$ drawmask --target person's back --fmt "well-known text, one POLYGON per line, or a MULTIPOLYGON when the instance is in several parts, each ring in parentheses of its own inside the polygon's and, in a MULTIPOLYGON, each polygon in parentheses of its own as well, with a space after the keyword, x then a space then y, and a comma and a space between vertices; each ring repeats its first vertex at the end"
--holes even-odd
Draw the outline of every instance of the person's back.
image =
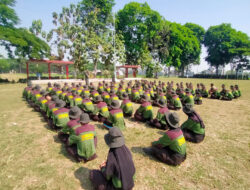
POLYGON ((56 110, 53 113, 53 123, 56 127, 63 128, 67 126, 67 123, 70 119, 69 118, 69 109, 65 108, 64 109, 65 103, 65 102, 61 100, 58 100, 55 105, 56 110))
POLYGON ((123 93, 121 97, 123 100, 121 106, 122 111, 123 109, 123 113, 125 117, 129 117, 132 116, 133 112, 133 109, 132 102, 130 101, 127 93, 123 93))

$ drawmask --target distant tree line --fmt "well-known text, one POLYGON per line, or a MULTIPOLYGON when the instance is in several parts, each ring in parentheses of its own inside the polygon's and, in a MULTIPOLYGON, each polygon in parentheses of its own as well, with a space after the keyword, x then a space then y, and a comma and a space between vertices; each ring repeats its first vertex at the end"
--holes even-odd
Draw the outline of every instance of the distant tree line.
POLYGON ((19 28, 14 28, 20 21, 13 8, 15 4, 15 0, 0 0, 0 45, 4 46, 8 53, 9 57, 15 58, 22 62, 30 58, 40 59, 45 58, 62 60, 67 59, 75 62, 75 68, 78 73, 83 73, 90 68, 93 68, 95 77, 98 69, 107 70, 112 73, 114 68, 114 63, 134 65, 139 65, 146 70, 147 77, 157 76, 157 73, 162 70, 162 66, 173 67, 183 75, 186 68, 194 64, 200 64, 201 48, 203 44, 207 49, 207 54, 206 61, 215 68, 218 75, 218 67, 232 64, 236 70, 249 68, 250 40, 248 35, 240 31, 233 29, 230 24, 223 24, 215 26, 211 26, 207 31, 199 25, 192 23, 187 23, 183 25, 168 21, 156 11, 152 10, 147 3, 142 3, 132 2, 127 4, 114 15, 112 11, 114 4, 114 0, 83 0, 76 4, 72 4, 68 7, 63 7, 60 13, 52 12, 52 21, 54 28, 50 31, 44 31, 42 21, 35 19, 29 29, 19 28))

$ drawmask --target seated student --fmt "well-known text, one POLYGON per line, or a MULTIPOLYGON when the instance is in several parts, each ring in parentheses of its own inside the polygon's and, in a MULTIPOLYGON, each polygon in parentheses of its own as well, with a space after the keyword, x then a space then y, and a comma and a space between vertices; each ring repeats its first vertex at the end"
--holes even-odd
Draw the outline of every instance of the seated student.
POLYGON ((228 100, 229 101, 233 99, 234 98, 232 93, 227 90, 226 91, 225 84, 222 84, 222 89, 220 93, 220 99, 223 100, 228 100))
POLYGON ((217 88, 215 87, 213 83, 211 83, 211 87, 209 91, 209 94, 211 99, 220 99, 220 93, 219 93, 217 88))
POLYGON ((120 108, 120 104, 118 100, 113 100, 111 103, 110 107, 111 107, 110 113, 108 118, 105 122, 104 120, 104 128, 107 128, 108 129, 113 127, 114 126, 118 127, 120 130, 124 130, 126 128, 124 119, 123 112, 120 108))
POLYGON ((27 85, 28 86, 24 88, 23 93, 23 98, 27 100, 28 100, 28 93, 31 92, 32 88, 32 83, 29 81, 27 85))
POLYGON ((200 105, 202 104, 202 96, 200 91, 197 91, 197 88, 195 92, 194 102, 195 104, 200 105))
POLYGON ((130 100, 132 96, 132 91, 131 84, 129 82, 127 85, 126 91, 129 97, 130 100))
POLYGON ((68 121, 67 126, 63 128, 62 129, 58 134, 58 138, 64 143, 66 143, 68 139, 69 135, 74 134, 74 130, 78 127, 81 126, 79 122, 80 116, 82 113, 81 109, 77 106, 72 107, 69 111, 69 115, 70 121, 68 121))
POLYGON ((104 87, 102 83, 100 81, 98 84, 97 90, 101 95, 104 90, 104 87))
POLYGON ((201 118, 197 112, 193 109, 193 105, 191 104, 186 104, 183 108, 183 112, 188 116, 188 120, 184 122, 181 126, 184 136, 186 140, 191 142, 198 143, 204 140, 205 134, 205 126, 202 119, 201 118))
POLYGON ((50 126, 54 129, 58 129, 63 128, 67 126, 67 122, 70 120, 69 117, 69 109, 63 107, 67 104, 62 100, 57 100, 55 106, 54 110, 52 110, 52 115, 53 125, 50 126))
POLYGON ((88 95, 86 94, 85 94, 81 97, 83 97, 82 104, 81 104, 77 107, 80 107, 84 112, 90 114, 88 115, 92 115, 94 113, 95 109, 95 108, 91 100, 90 100, 88 95))
POLYGON ((140 100, 140 95, 139 91, 136 87, 132 87, 132 91, 131 100, 136 103, 138 103, 140 100))
POLYGON ((102 123, 107 120, 108 116, 109 118, 109 113, 107 104, 104 101, 103 103, 103 98, 102 100, 101 96, 97 96, 96 99, 96 104, 97 102, 96 106, 95 111, 91 119, 95 121, 102 122, 102 123))
POLYGON ((40 112, 41 111, 40 106, 41 108, 41 101, 45 101, 44 98, 45 100, 44 96, 46 93, 46 91, 45 90, 41 90, 39 94, 39 96, 37 96, 37 98, 34 103, 34 107, 35 111, 40 112))
POLYGON ((122 94, 126 91, 123 87, 122 84, 120 84, 118 89, 117 96, 120 98, 118 99, 122 99, 122 94))
POLYGON ((201 93, 202 97, 207 98, 209 94, 208 91, 203 83, 199 84, 201 85, 201 93))
POLYGON ((48 92, 43 92, 45 93, 41 92, 42 96, 43 95, 42 97, 38 99, 38 103, 39 109, 41 113, 45 118, 46 115, 46 104, 51 98, 48 92))
POLYGON ((96 87, 93 86, 91 90, 91 96, 89 97, 91 97, 93 102, 96 103, 96 97, 100 95, 98 91, 97 92, 96 87))
POLYGON ((47 92, 51 92, 53 89, 51 82, 48 82, 46 90, 47 92))
POLYGON ((237 91, 239 96, 240 98, 241 96, 241 92, 238 85, 235 85, 235 91, 237 91))
POLYGON ((68 139, 66 149, 70 155, 74 157, 78 162, 84 161, 85 162, 91 161, 97 157, 96 153, 97 139, 96 133, 94 125, 89 124, 90 120, 89 115, 85 113, 84 113, 80 115, 80 118, 79 123, 82 125, 74 130, 76 134, 71 134, 68 139))
POLYGON ((152 118, 153 120, 153 112, 151 102, 149 102, 149 100, 148 96, 144 95, 142 95, 141 98, 142 103, 141 105, 136 111, 134 115, 134 118, 139 121, 143 122, 150 121, 152 118))
POLYGON ((193 106, 194 104, 194 98, 192 94, 190 89, 186 88, 185 91, 186 94, 185 95, 182 100, 183 105, 187 104, 188 103, 192 104, 193 106))
POLYGON ((121 107, 120 107, 123 111, 124 117, 131 117, 133 113, 133 108, 132 103, 129 99, 129 97, 127 93, 123 93, 121 97, 123 100, 121 104, 121 107))
POLYGON ((110 100, 110 96, 108 92, 104 91, 101 96, 102 96, 103 101, 107 104, 109 104, 110 100))
POLYGON ((182 104, 180 99, 174 90, 172 90, 171 93, 171 95, 168 102, 167 102, 168 104, 167 105, 168 109, 175 110, 180 110, 182 108, 182 104))
POLYGON ((158 111, 157 115, 155 119, 150 120, 149 124, 154 127, 165 130, 167 129, 165 114, 167 114, 168 111, 169 113, 169 111, 166 104, 164 99, 159 99, 158 104, 160 108, 158 111))
POLYGON ((233 85, 231 85, 230 88, 232 93, 234 97, 234 98, 238 98, 239 96, 239 95, 238 91, 235 90, 233 85))
POLYGON ((176 166, 181 164, 186 158, 186 142, 184 137, 182 131, 179 126, 179 120, 180 122, 179 116, 175 113, 170 112, 166 114, 166 119, 169 130, 157 141, 152 142, 152 147, 148 148, 143 148, 143 151, 147 154, 153 155, 154 156, 162 162, 163 162, 169 165, 173 165, 176 166))
POLYGON ((124 190, 132 190, 134 186, 135 168, 133 161, 132 155, 130 151, 126 146, 124 137, 121 131, 118 128, 114 127, 109 129, 109 133, 105 135, 104 139, 105 139, 106 144, 110 147, 106 162, 102 163, 100 166, 100 170, 91 170, 89 174, 89 178, 93 185, 94 189, 101 190, 109 190, 113 189, 113 190, 117 189, 124 190))

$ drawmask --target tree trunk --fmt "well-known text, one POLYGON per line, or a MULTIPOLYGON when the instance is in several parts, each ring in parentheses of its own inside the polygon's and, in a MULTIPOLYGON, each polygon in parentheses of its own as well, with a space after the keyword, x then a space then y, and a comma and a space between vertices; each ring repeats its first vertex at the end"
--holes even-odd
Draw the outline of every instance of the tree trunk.
POLYGON ((170 77, 170 65, 168 68, 168 77, 170 77))
POLYGON ((184 77, 184 69, 186 68, 182 67, 181 70, 181 76, 184 77))
POLYGON ((216 76, 220 75, 219 74, 219 66, 216 66, 216 76))
POLYGON ((94 78, 96 78, 97 72, 97 61, 95 61, 94 64, 94 78))

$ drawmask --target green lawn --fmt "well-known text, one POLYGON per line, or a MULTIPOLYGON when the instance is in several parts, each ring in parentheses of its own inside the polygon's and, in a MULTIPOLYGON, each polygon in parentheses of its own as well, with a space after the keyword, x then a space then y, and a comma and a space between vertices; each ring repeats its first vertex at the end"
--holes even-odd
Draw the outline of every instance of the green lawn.
MULTIPOLYGON (((173 80, 176 82, 193 82, 196 86, 196 82, 202 82, 207 85, 212 82, 219 88, 223 82, 228 86, 231 84, 239 84, 241 90, 243 95, 240 99, 229 102, 205 99, 203 105, 194 107, 200 114, 204 121, 206 126, 206 139, 200 144, 187 143, 187 159, 183 164, 177 167, 172 167, 159 162, 143 153, 142 148, 150 145, 152 141, 161 136, 162 132, 158 130, 150 128, 146 125, 134 122, 130 120, 126 120, 127 129, 124 133, 126 139, 126 143, 132 152, 136 168, 136 174, 135 189, 140 190, 146 189, 150 190, 155 189, 243 189, 249 189, 250 185, 250 113, 250 81, 214 80, 206 80, 169 78, 161 80, 173 80)), ((47 125, 43 120, 39 113, 34 112, 21 97, 24 84, 5 84, 0 86, 0 98, 1 102, 0 107, 0 145, 1 149, 0 154, 0 189, 92 189, 88 177, 88 169, 98 169, 100 164, 106 159, 108 148, 105 143, 103 137, 107 131, 100 128, 100 124, 95 123, 98 136, 97 159, 86 164, 81 163, 77 163, 68 156, 63 145, 58 141, 56 132, 50 130, 47 125)), ((182 111, 178 111, 182 123, 188 118, 182 111)), ((155 114, 158 108, 154 108, 155 114)), ((133 107, 137 108, 138 104, 133 107)))

